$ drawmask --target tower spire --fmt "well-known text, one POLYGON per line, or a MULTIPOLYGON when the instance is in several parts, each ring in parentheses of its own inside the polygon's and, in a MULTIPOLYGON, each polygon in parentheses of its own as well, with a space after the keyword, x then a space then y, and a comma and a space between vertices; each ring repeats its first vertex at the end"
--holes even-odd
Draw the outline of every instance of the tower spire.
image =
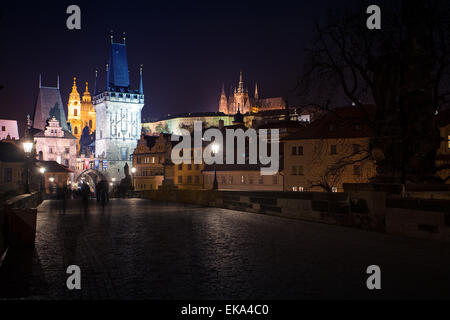
POLYGON ((244 89, 243 74, 242 69, 240 72, 240 77, 238 91, 240 93, 244 93, 244 89))
POLYGON ((57 88, 60 89, 60 78, 58 74, 57 77, 57 88))
POLYGON ((109 74, 110 76, 109 68, 109 64, 106 64, 106 74, 107 72, 106 81, 106 90, 108 91, 110 90, 109 83, 109 74))
POLYGON ((257 100, 259 100, 259 98, 258 85, 256 81, 255 86, 255 93, 254 98, 257 100))
POLYGON ((126 32, 123 32, 123 38, 122 36, 123 42, 124 46, 126 43, 126 32))
POLYGON ((96 68, 95 72, 95 76, 94 89, 94 97, 97 93, 97 85, 98 75, 98 71, 96 68))
POLYGON ((143 95, 143 65, 141 65, 140 68, 140 94, 143 95))
POLYGON ((39 88, 43 87, 42 86, 42 77, 40 73, 39 75, 39 88))
POLYGON ((114 38, 114 34, 112 29, 110 32, 110 39, 112 45, 114 38))

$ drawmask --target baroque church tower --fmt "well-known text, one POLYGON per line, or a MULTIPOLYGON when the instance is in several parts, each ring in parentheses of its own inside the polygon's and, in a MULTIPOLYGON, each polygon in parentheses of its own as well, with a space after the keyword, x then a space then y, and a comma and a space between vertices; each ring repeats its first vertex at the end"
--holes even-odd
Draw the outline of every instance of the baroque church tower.
POLYGON ((86 82, 86 88, 82 98, 81 105, 81 118, 83 129, 88 126, 89 130, 89 134, 91 134, 95 131, 96 127, 96 115, 95 110, 93 106, 92 99, 90 93, 88 89, 88 82, 86 82))
POLYGON ((96 130, 95 151, 96 157, 102 159, 102 170, 107 172, 109 177, 123 178, 124 167, 126 163, 131 163, 131 156, 136 146, 141 134, 141 114, 144 103, 144 99, 142 79, 142 65, 140 71, 140 86, 138 90, 133 90, 130 86, 130 79, 127 59, 126 42, 125 36, 122 43, 116 43, 111 34, 110 53, 109 62, 107 66, 106 88, 101 92, 96 92, 93 103, 96 114, 96 130))
POLYGON ((76 79, 74 76, 72 91, 69 96, 68 105, 68 123, 70 123, 72 134, 76 137, 77 141, 77 153, 79 150, 79 140, 81 136, 82 131, 81 110, 81 103, 80 96, 77 90, 76 79))
POLYGON ((69 96, 68 107, 68 122, 70 123, 72 134, 76 137, 77 141, 77 153, 81 152, 80 151, 80 140, 84 128, 88 126, 90 135, 94 131, 96 126, 95 119, 96 118, 91 96, 88 90, 88 84, 86 81, 86 88, 82 98, 80 100, 80 96, 77 90, 76 79, 75 77, 72 89, 72 91, 69 96))

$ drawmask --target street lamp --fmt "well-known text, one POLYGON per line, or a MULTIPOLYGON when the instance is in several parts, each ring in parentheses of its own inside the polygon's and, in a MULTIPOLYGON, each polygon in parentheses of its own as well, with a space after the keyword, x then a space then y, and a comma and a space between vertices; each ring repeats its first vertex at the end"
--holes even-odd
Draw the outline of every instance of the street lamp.
POLYGON ((45 188, 44 177, 46 170, 46 168, 42 167, 41 168, 40 166, 39 171, 41 174, 41 184, 40 182, 41 188, 41 193, 44 192, 45 194, 45 188))
MULTIPOLYGON (((214 175, 213 190, 218 190, 217 172, 216 169, 216 161, 214 161, 214 175)), ((215 143, 212 145, 212 149, 214 156, 219 152, 220 148, 219 144, 215 143)))
POLYGON ((132 182, 133 192, 134 190, 134 174, 136 173, 137 169, 134 167, 131 168, 132 178, 132 182))
POLYGON ((29 141, 25 141, 23 144, 23 146, 25 153, 26 158, 25 161, 26 176, 25 193, 28 194, 30 193, 30 187, 29 185, 30 181, 29 166, 29 162, 32 150, 34 145, 33 142, 29 141))

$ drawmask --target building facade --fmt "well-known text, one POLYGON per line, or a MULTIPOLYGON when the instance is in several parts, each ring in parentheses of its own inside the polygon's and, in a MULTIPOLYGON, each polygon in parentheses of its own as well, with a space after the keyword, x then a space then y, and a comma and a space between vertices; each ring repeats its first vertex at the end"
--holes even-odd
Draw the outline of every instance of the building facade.
MULTIPOLYGON (((216 169, 218 189, 224 191, 283 191, 283 174, 280 172, 272 176, 265 176, 261 175, 261 166, 257 165, 217 165, 216 169)), ((203 172, 204 186, 205 189, 212 189, 214 181, 214 166, 207 166, 203 172)))
POLYGON ((34 135, 35 146, 37 157, 40 161, 54 161, 68 168, 72 169, 76 169, 76 138, 70 133, 63 130, 58 120, 53 116, 48 122, 48 124, 43 132, 39 132, 34 135))
POLYGON ((157 136, 161 133, 168 133, 177 135, 181 135, 183 134, 182 130, 188 130, 189 132, 193 132, 195 122, 197 121, 202 122, 204 128, 219 127, 221 123, 226 126, 232 124, 233 116, 220 113, 205 112, 203 113, 193 113, 170 115, 163 119, 156 121, 142 124, 142 127, 146 135, 153 135, 157 136))
POLYGON ((96 92, 93 103, 96 115, 96 126, 95 153, 96 157, 106 162, 106 169, 107 173, 110 178, 114 177, 120 179, 124 177, 124 167, 126 163, 131 163, 131 156, 136 147, 141 134, 141 114, 144 103, 144 99, 142 79, 142 66, 140 72, 140 90, 131 90, 125 40, 121 43, 115 43, 111 36, 111 43, 109 64, 107 66, 107 79, 105 89, 101 92, 96 92))
POLYGON ((8 120, 0 119, 0 140, 8 139, 15 140, 19 140, 19 134, 17 120, 8 120))
POLYGON ((368 183, 376 174, 376 165, 370 154, 370 141, 373 134, 366 118, 366 114, 356 107, 336 109, 315 122, 282 140, 284 151, 284 172, 285 180, 284 191, 313 192, 343 192, 343 183, 368 183))
POLYGON ((153 136, 146 136, 142 134, 136 148, 133 153, 133 167, 137 170, 133 175, 133 186, 136 191, 151 190, 156 190, 160 188, 165 180, 170 180, 173 175, 173 165, 171 161, 172 142, 169 134, 161 134, 157 137, 153 136))
POLYGON ((25 155, 22 147, 14 141, 8 142, 5 140, 0 141, 0 194, 7 193, 23 193, 26 179, 25 170, 25 155))

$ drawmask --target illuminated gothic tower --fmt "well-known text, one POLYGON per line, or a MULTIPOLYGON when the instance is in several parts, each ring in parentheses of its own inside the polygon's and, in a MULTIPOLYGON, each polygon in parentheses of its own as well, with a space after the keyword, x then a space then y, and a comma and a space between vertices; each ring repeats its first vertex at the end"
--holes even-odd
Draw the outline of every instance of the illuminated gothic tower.
POLYGON ((131 90, 130 83, 125 36, 122 43, 115 43, 111 34, 110 54, 109 63, 107 66, 107 76, 105 89, 101 92, 96 92, 93 103, 96 114, 96 132, 95 153, 98 158, 103 159, 101 169, 107 172, 109 178, 124 178, 123 169, 127 162, 130 167, 131 163, 131 155, 135 149, 141 133, 141 112, 144 105, 144 98, 142 80, 142 66, 140 70, 140 86, 139 90, 131 90))
POLYGON ((228 114, 228 104, 227 97, 226 97, 224 85, 223 84, 222 91, 219 106, 219 112, 226 114, 228 114))
POLYGON ((240 79, 238 88, 235 92, 234 97, 234 109, 231 113, 236 113, 239 111, 243 114, 250 112, 250 107, 248 103, 249 101, 248 90, 245 89, 243 80, 242 71, 240 73, 240 79))
POLYGON ((68 121, 71 126, 72 134, 76 137, 77 141, 77 153, 79 150, 79 140, 81 136, 82 130, 81 109, 81 105, 80 96, 77 90, 76 82, 76 78, 74 76, 73 88, 72 86, 72 91, 69 96, 68 107, 68 121))

